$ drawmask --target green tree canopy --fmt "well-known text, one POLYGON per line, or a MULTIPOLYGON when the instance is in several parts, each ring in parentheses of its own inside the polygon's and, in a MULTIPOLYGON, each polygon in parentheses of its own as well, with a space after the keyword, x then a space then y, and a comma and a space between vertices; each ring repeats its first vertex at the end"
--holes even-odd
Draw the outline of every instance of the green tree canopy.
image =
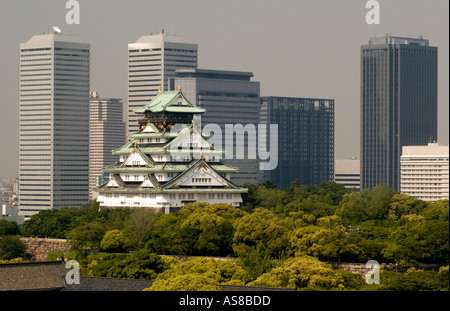
POLYGON ((26 245, 16 236, 6 235, 4 236, 0 236, 0 260, 12 260, 12 259, 25 257, 26 251, 26 245))
POLYGON ((170 280, 172 281, 184 275, 200 275, 208 278, 214 281, 213 284, 243 285, 250 281, 251 279, 250 275, 239 266, 232 262, 213 259, 201 258, 192 258, 186 261, 182 260, 172 261, 170 268, 159 274, 155 281, 157 282, 170 280))
POLYGON ((248 285, 258 286, 281 287, 288 287, 293 288, 295 287, 299 290, 317 290, 344 289, 344 278, 338 273, 314 257, 306 256, 288 258, 281 266, 273 269, 269 272, 262 275, 248 285))
POLYGON ((112 229, 114 230, 107 231, 104 235, 100 243, 100 249, 107 252, 125 252, 129 246, 130 244, 129 240, 128 239, 125 235, 123 231, 116 229, 112 229))

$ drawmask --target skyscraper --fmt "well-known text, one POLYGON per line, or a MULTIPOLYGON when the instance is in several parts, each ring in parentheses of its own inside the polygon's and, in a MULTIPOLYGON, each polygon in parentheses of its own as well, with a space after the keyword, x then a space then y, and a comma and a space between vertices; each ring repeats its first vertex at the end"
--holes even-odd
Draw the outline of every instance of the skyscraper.
POLYGON ((96 178, 100 177, 102 173, 102 167, 113 164, 119 160, 119 156, 112 154, 112 150, 124 144, 126 140, 126 135, 125 124, 123 121, 123 104, 120 99, 114 98, 100 98, 98 92, 91 92, 90 100, 89 129, 89 190, 90 198, 92 198, 92 190, 96 185, 96 178))
POLYGON ((429 41, 422 38, 406 38, 390 36, 388 33, 385 37, 370 38, 369 44, 361 47, 361 179, 361 189, 369 189, 379 184, 385 184, 399 191, 400 159, 403 146, 412 145, 424 145, 437 139, 437 48, 429 45, 429 41))
POLYGON ((90 61, 90 45, 73 36, 65 35, 55 31, 54 33, 34 36, 27 42, 20 44, 20 126, 19 179, 19 200, 20 212, 26 219, 39 211, 49 209, 58 209, 64 206, 79 206, 88 201, 88 156, 90 61))
POLYGON ((168 90, 174 88, 169 86, 171 82, 173 83, 174 73, 177 68, 197 68, 198 62, 198 54, 197 56, 198 45, 188 39, 178 36, 165 34, 164 29, 160 34, 144 36, 140 37, 135 43, 128 44, 128 101, 127 124, 127 132, 132 133, 138 131, 138 120, 140 116, 134 113, 133 110, 143 106, 153 99, 157 94, 159 90, 168 90))
POLYGON ((268 129, 270 124, 278 124, 278 165, 275 170, 260 171, 262 180, 271 179, 282 189, 290 186, 296 180, 301 184, 318 184, 324 182, 332 182, 334 178, 334 100, 330 99, 297 98, 283 97, 261 97, 260 104, 260 123, 267 124, 268 129))
MULTIPOLYGON (((175 85, 180 86, 184 94, 189 98, 193 104, 206 109, 205 114, 201 116, 201 122, 202 126, 209 124, 216 124, 220 126, 222 133, 222 141, 221 146, 225 149, 225 128, 226 124, 247 126, 248 124, 256 126, 259 122, 258 118, 260 89, 260 83, 255 81, 251 81, 253 74, 248 72, 196 69, 193 68, 189 69, 177 69, 175 73, 175 85)), ((233 149, 226 151, 234 153, 233 159, 224 159, 224 163, 232 166, 239 167, 239 171, 231 174, 230 180, 239 185, 248 184, 253 184, 258 182, 259 162, 255 159, 249 159, 248 149, 248 140, 240 141, 233 139, 233 149), (244 152, 244 159, 238 159, 236 155, 239 146, 244 152), (244 146, 240 146, 241 142, 244 146)))

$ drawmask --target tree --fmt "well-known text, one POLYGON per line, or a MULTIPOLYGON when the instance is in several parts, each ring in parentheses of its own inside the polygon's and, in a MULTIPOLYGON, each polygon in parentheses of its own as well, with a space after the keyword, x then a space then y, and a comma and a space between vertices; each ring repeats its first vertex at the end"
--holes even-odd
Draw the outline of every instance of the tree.
POLYGON ((145 247, 154 252, 161 254, 189 255, 190 249, 189 249, 193 244, 193 238, 185 234, 180 229, 182 221, 189 215, 178 212, 173 213, 165 214, 158 214, 152 226, 146 239, 145 247))
POLYGON ((123 232, 117 229, 107 231, 103 237, 100 243, 100 249, 107 252, 122 252, 126 251, 127 247, 129 246, 129 242, 127 238, 125 236, 123 232))
POLYGON ((233 239, 233 251, 239 256, 251 251, 259 244, 264 245, 269 251, 272 258, 281 258, 289 245, 287 233, 293 226, 293 222, 289 219, 280 220, 271 212, 265 209, 258 208, 251 214, 249 214, 235 221, 234 225, 235 231, 233 239))
POLYGON ((9 235, 18 235, 20 230, 18 225, 17 222, 13 221, 9 221, 4 219, 0 219, 0 236, 9 235))
POLYGON ((438 272, 430 270, 429 271, 417 270, 413 268, 410 269, 403 275, 390 271, 382 271, 380 277, 381 284, 377 288, 378 290, 395 291, 427 291, 448 290, 448 267, 442 267, 438 272))
POLYGON ((260 243, 253 247, 248 251, 241 254, 238 261, 240 266, 254 279, 265 273, 270 271, 273 267, 273 265, 270 252, 264 245, 260 243))
POLYGON ((147 238, 153 224, 156 219, 157 212, 153 209, 140 209, 134 211, 130 214, 129 218, 125 221, 124 228, 127 234, 130 238, 130 242, 134 245, 135 249, 140 249, 144 247, 145 243, 145 239, 147 238))
MULTIPOLYGON (((192 277, 199 276, 205 277, 211 280, 208 284, 244 285, 251 280, 251 278, 248 273, 244 271, 241 267, 232 262, 212 259, 200 258, 193 258, 187 261, 179 260, 172 262, 170 268, 161 273, 157 276, 155 284, 157 283, 161 283, 165 284, 173 282, 180 281, 180 277, 188 275, 192 277)), ((181 280, 185 280, 182 277, 181 280)))
POLYGON ((133 254, 95 254, 91 255, 91 260, 89 264, 90 275, 104 277, 124 278, 135 279, 155 279, 159 273, 163 272, 168 268, 168 264, 164 261, 162 257, 147 250, 143 249, 132 253, 133 254))
POLYGON ((296 288, 300 290, 317 290, 344 289, 344 278, 338 273, 314 257, 306 256, 288 258, 281 266, 273 269, 269 272, 262 275, 248 285, 256 286, 285 287, 296 288))
POLYGON ((389 211, 388 215, 390 219, 395 220, 396 220, 400 219, 403 215, 407 215, 413 213, 415 206, 415 200, 409 196, 405 194, 396 194, 392 196, 389 206, 389 211))
POLYGON ((88 223, 88 224, 78 227, 69 232, 67 235, 72 250, 78 251, 89 250, 100 250, 100 244, 102 240, 106 230, 101 224, 95 223, 88 223))
POLYGON ((381 220, 386 219, 389 213, 390 203, 391 199, 395 193, 393 189, 385 185, 377 185, 371 190, 364 190, 360 192, 354 192, 345 194, 342 200, 340 209, 337 210, 337 214, 348 219, 352 223, 356 223, 369 220, 381 220))
POLYGON ((213 279, 204 275, 192 274, 187 274, 185 275, 179 275, 166 279, 157 279, 150 288, 144 289, 144 291, 219 291, 221 290, 216 281, 213 279))
POLYGON ((11 260, 16 258, 23 257, 25 256, 27 247, 26 246, 17 236, 6 235, 4 236, 0 236, 0 260, 11 260))
POLYGON ((193 241, 190 248, 192 254, 201 255, 205 255, 222 256, 233 255, 232 242, 234 231, 233 224, 236 219, 242 217, 245 213, 232 205, 226 204, 208 204, 201 202, 197 202, 184 206, 180 213, 188 215, 181 223, 180 228, 183 232, 185 236, 190 236, 193 241))

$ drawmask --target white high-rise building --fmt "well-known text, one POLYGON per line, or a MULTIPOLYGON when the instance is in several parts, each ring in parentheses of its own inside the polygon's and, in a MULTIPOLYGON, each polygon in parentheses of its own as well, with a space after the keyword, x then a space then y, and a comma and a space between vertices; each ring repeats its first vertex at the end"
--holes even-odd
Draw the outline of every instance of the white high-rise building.
POLYGON ((449 146, 440 146, 436 143, 429 143, 428 146, 404 146, 402 150, 402 155, 400 160, 401 170, 401 192, 416 198, 427 201, 436 201, 442 199, 449 199, 449 146))
POLYGON ((121 99, 113 98, 100 98, 98 92, 91 92, 90 107, 89 145, 89 190, 90 200, 93 196, 92 190, 97 184, 96 182, 99 177, 101 181, 102 167, 113 164, 120 159, 112 153, 112 150, 126 142, 126 135, 125 124, 123 121, 123 104, 121 99))
POLYGON ((67 206, 79 206, 88 201, 88 159, 89 137, 89 98, 90 76, 90 44, 84 43, 77 37, 66 35, 55 29, 54 33, 33 36, 29 41, 20 44, 20 127, 19 178, 19 201, 20 213, 27 219, 42 210, 57 209, 67 206))
POLYGON ((149 102, 157 95, 159 90, 165 91, 174 89, 174 73, 177 68, 197 68, 198 64, 198 44, 188 39, 174 35, 168 35, 163 31, 157 35, 149 35, 140 37, 136 42, 128 44, 128 99, 127 122, 127 132, 132 133, 138 131, 138 120, 141 116, 134 114, 134 109, 140 108, 149 102))

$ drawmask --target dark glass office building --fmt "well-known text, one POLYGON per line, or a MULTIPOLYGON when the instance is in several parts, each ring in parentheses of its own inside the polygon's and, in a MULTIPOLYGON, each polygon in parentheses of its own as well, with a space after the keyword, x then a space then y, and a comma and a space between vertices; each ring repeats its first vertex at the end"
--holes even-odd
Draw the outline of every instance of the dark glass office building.
POLYGON ((304 185, 310 184, 314 185, 324 182, 332 182, 334 177, 334 100, 327 99, 278 97, 260 97, 260 123, 267 124, 268 129, 270 124, 278 124, 278 164, 275 170, 260 171, 260 178, 264 180, 271 179, 282 189, 291 186, 293 182, 297 180, 304 185))
MULTIPOLYGON (((201 120, 194 119, 197 124, 200 120, 204 131, 206 125, 216 124, 220 127, 222 134, 221 148, 227 149, 227 154, 233 157, 232 159, 224 158, 223 163, 239 168, 239 172, 231 173, 230 180, 238 185, 249 184, 254 184, 258 182, 258 174, 259 164, 258 159, 250 159, 248 147, 255 145, 249 139, 247 131, 243 141, 238 141, 236 135, 230 135, 233 139, 231 147, 227 147, 225 141, 227 125, 232 126, 241 125, 247 129, 256 129, 258 122, 258 114, 260 94, 260 82, 252 81, 253 73, 247 72, 203 69, 183 68, 175 70, 175 77, 172 87, 180 86, 184 95, 195 105, 206 109, 205 114, 201 116, 201 120), (238 158, 238 149, 243 150, 242 158, 238 158)), ((218 133, 214 133, 217 138, 218 133)))
POLYGON ((387 35, 384 37, 370 38, 369 44, 361 47, 361 164, 361 189, 370 189, 379 184, 385 184, 399 191, 400 158, 402 147, 409 145, 424 145, 437 139, 437 48, 429 45, 429 41, 422 38, 406 38, 387 35))

